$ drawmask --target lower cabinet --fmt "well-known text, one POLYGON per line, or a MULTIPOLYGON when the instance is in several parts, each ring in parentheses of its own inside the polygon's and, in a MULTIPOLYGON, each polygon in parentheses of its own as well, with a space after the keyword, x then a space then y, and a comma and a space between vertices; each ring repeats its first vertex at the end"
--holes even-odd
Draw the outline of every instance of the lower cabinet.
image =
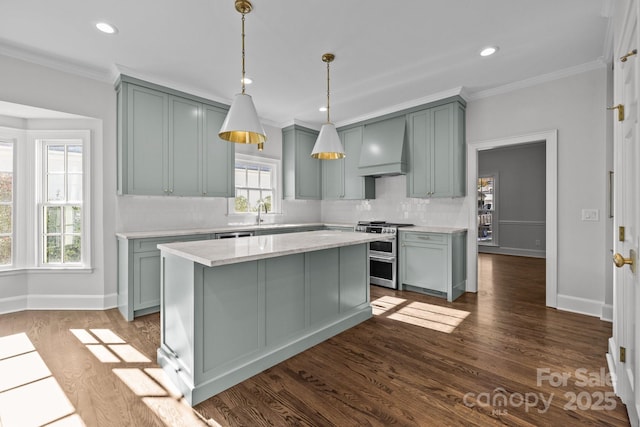
POLYGON ((452 233, 434 233, 401 231, 399 235, 400 247, 400 267, 399 272, 401 288, 407 290, 415 291, 445 298, 449 301, 454 300, 466 291, 466 232, 452 233))
POLYGON ((290 233, 294 233, 301 232, 322 230, 324 228, 321 224, 317 226, 306 226, 290 228, 291 227, 279 228, 270 228, 258 229, 254 230, 254 235, 258 236, 263 235, 268 235, 290 233))
POLYGON ((160 252, 157 248, 158 244, 183 241, 207 240, 213 237, 209 234, 179 236, 139 239, 132 239, 118 238, 118 308, 126 320, 130 321, 139 316, 160 311, 160 293, 161 273, 160 252))

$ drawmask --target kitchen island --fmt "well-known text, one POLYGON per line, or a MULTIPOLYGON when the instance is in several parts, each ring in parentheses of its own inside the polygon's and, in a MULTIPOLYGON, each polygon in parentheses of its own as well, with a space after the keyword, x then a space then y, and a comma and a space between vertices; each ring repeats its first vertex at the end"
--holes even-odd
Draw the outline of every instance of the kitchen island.
POLYGON ((384 237, 362 232, 318 231, 217 240, 183 242, 157 245, 162 257, 161 317, 161 346, 158 350, 158 362, 190 403, 194 405, 242 381, 371 317, 369 281, 368 243, 384 237))

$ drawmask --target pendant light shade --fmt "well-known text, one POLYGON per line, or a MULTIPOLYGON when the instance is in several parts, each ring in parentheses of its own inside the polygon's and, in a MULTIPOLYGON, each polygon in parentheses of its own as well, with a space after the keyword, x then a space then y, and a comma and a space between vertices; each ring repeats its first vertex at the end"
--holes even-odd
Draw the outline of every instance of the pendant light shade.
POLYGON ((235 0, 235 7, 238 12, 242 14, 242 93, 236 94, 226 117, 218 134, 220 138, 230 142, 248 144, 258 144, 260 148, 266 140, 266 134, 258 118, 256 110, 251 96, 245 93, 245 14, 249 13, 252 9, 252 3, 248 0, 235 0))
POLYGON ((242 93, 236 94, 226 117, 219 132, 219 137, 224 140, 235 143, 254 144, 264 143, 266 140, 265 132, 258 118, 254 104, 250 95, 242 93))
POLYGON ((331 53, 327 53, 322 56, 323 63, 324 61, 327 65, 327 122, 322 127, 312 151, 311 157, 323 160, 330 160, 341 159, 345 157, 345 152, 334 124, 330 120, 330 75, 329 64, 334 60, 335 56, 331 53))

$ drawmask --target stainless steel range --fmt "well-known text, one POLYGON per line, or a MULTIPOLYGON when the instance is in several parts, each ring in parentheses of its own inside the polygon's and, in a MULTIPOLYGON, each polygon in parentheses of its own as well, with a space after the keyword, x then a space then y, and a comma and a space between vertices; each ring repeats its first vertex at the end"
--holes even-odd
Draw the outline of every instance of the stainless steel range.
POLYGON ((355 232, 363 232, 384 234, 386 237, 393 236, 392 239, 386 240, 374 241, 369 244, 370 253, 369 257, 370 263, 370 283, 375 285, 382 286, 394 289, 398 289, 397 273, 398 269, 397 232, 398 227, 404 227, 414 225, 410 224, 387 223, 386 221, 360 221, 355 227, 355 232))

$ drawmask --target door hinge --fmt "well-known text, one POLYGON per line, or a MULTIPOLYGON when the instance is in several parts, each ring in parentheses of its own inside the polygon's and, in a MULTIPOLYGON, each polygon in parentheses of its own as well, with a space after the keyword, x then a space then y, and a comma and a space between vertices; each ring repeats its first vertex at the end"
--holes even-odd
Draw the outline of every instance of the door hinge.
POLYGON ((619 226, 619 232, 618 239, 620 242, 624 242, 625 240, 625 227, 623 226, 619 226))
POLYGON ((620 104, 617 105, 612 107, 609 107, 606 109, 611 110, 617 109, 618 111, 618 121, 624 121, 625 116, 625 112, 624 105, 620 104))
POLYGON ((625 363, 626 361, 626 348, 621 346, 620 347, 620 352, 619 350, 620 356, 620 361, 621 363, 625 363))

